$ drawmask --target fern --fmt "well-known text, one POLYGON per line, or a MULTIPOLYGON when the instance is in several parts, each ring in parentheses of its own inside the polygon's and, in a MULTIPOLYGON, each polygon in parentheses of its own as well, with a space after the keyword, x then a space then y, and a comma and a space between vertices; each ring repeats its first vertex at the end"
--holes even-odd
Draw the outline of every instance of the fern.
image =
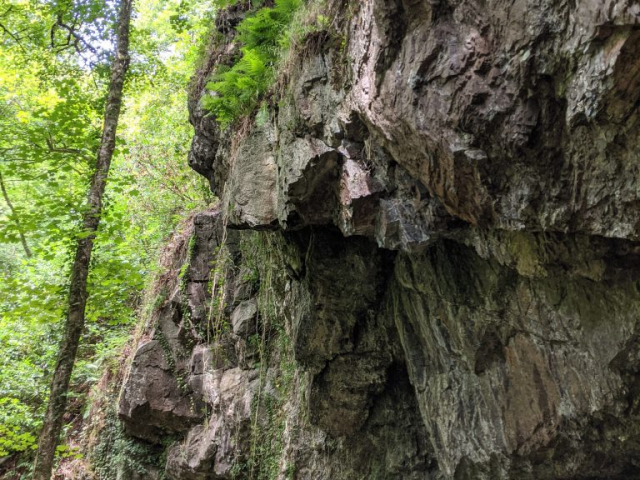
MULTIPOLYGON (((224 9, 228 7, 236 5, 241 0, 214 0, 213 4, 216 8, 220 9, 224 9)), ((263 4, 265 0, 252 0, 251 2, 254 7, 258 7, 262 5, 263 4)))
POLYGON ((218 122, 225 128, 240 117, 249 114, 254 110, 262 96, 271 85, 275 76, 276 65, 285 41, 286 31, 295 13, 303 4, 303 0, 276 0, 274 7, 263 8, 241 22, 237 27, 238 39, 244 46, 241 50, 241 57, 233 66, 219 69, 206 87, 212 94, 203 100, 204 107, 214 114, 218 122))

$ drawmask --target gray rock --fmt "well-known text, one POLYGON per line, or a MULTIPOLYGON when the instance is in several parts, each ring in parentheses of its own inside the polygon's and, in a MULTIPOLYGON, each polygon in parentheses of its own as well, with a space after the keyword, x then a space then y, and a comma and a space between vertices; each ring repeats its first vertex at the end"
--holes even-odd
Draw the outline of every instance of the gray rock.
MULTIPOLYGON (((247 341, 258 308, 236 276, 243 268, 243 239, 255 239, 256 232, 229 233, 226 247, 233 264, 225 279, 229 303, 221 321, 233 325, 233 334, 208 325, 206 284, 218 233, 198 236, 186 289, 171 288, 155 319, 150 341, 139 349, 122 395, 121 414, 132 432, 150 439, 142 430, 149 426, 186 435, 170 449, 166 472, 174 479, 231 478, 249 464, 278 479, 481 480, 631 479, 640 477, 640 341, 638 336, 640 261, 640 127, 638 109, 640 94, 640 9, 634 1, 458 1, 368 0, 330 3, 331 32, 315 32, 289 72, 276 108, 241 137, 217 129, 192 100, 191 113, 196 132, 190 162, 220 192, 230 228, 263 231, 259 288, 269 320, 261 324, 260 346, 247 341), (204 407, 195 417, 184 409, 185 398, 200 399, 204 407), (170 368, 159 344, 162 331, 178 368, 170 368), (187 398, 174 390, 179 372, 187 372, 187 398), (185 304, 191 313, 191 324, 183 314, 185 304)), ((226 42, 208 55, 206 74, 233 55, 233 42, 226 42)), ((193 99, 204 95, 204 77, 197 78, 193 99)))
POLYGON ((275 142, 274 133, 268 125, 261 129, 255 129, 241 144, 231 166, 230 178, 234 179, 228 184, 225 199, 229 225, 233 227, 268 229, 273 227, 277 221, 276 203, 277 199, 276 183, 277 179, 276 175, 275 142))
POLYGON ((250 437, 251 431, 252 406, 260 383, 256 372, 237 369, 213 371, 206 383, 212 415, 204 425, 198 425, 189 431, 184 441, 178 443, 169 448, 166 471, 170 478, 202 480, 234 479, 233 467, 239 460, 246 456, 251 445, 250 437))
POLYGON ((157 304, 151 314, 152 322, 144 340, 139 344, 134 356, 128 376, 125 381, 118 408, 119 414, 130 434, 146 440, 157 441, 166 434, 186 432, 191 425, 203 421, 205 408, 201 393, 193 390, 189 385, 189 368, 187 360, 191 350, 201 339, 202 329, 198 327, 206 322, 209 294, 207 287, 210 277, 210 266, 219 243, 219 211, 207 211, 194 216, 192 226, 173 245, 174 251, 167 254, 171 259, 169 269, 162 278, 158 287, 162 296, 169 297, 157 304))
POLYGON ((131 435, 150 441, 158 441, 164 435, 179 432, 185 432, 189 427, 203 420, 204 406, 200 397, 189 389, 185 377, 185 373, 178 373, 159 341, 151 341, 140 346, 136 353, 127 382, 120 399, 119 413, 131 435))
POLYGON ((257 320, 258 310, 257 299, 253 298, 242 302, 236 307, 231 316, 231 321, 233 333, 242 337, 246 337, 257 331, 257 320))

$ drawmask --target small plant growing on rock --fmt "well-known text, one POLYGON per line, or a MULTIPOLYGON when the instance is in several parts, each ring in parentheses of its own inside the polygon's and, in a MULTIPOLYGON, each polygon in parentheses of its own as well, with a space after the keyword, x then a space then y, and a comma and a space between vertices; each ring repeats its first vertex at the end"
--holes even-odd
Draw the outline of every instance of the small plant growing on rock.
POLYGON ((214 114, 221 125, 227 126, 240 117, 252 112, 261 97, 273 83, 275 71, 282 48, 286 46, 286 31, 296 12, 303 4, 302 0, 276 0, 274 6, 263 8, 241 22, 237 29, 237 40, 243 45, 240 58, 233 66, 220 68, 207 87, 213 95, 203 98, 203 106, 214 114))

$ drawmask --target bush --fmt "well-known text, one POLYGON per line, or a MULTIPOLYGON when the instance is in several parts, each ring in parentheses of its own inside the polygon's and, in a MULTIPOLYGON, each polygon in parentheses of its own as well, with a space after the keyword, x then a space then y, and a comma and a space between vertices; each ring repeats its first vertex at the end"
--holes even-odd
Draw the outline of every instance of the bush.
POLYGON ((37 428, 30 412, 30 408, 22 403, 17 399, 4 397, 0 399, 0 457, 4 457, 16 452, 23 452, 35 448, 37 440, 33 432, 37 428))

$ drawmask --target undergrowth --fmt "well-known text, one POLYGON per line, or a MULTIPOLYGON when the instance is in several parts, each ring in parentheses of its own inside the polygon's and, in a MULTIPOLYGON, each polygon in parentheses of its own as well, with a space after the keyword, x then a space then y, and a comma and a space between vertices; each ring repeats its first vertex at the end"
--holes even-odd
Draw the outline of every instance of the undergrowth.
POLYGON ((150 478, 153 471, 159 472, 159 480, 164 479, 164 464, 166 460, 166 445, 156 446, 134 439, 126 434, 122 425, 117 416, 113 401, 105 416, 98 443, 93 448, 91 460, 93 471, 98 479, 109 480, 120 478, 150 478))

